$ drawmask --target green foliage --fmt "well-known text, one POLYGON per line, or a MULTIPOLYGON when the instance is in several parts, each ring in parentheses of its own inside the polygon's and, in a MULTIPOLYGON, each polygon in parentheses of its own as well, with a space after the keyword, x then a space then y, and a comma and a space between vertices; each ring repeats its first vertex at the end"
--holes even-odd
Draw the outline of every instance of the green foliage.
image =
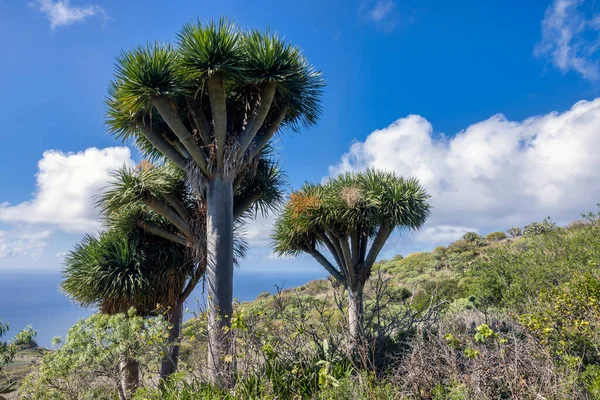
POLYGON ((473 243, 481 243, 481 242, 483 239, 483 237, 477 233, 475 232, 466 232, 461 239, 466 242, 473 243))
POLYGON ((501 231, 496 231, 498 232, 492 232, 487 235, 486 235, 485 239, 488 241, 493 242, 504 240, 507 237, 505 233, 501 231))
POLYGON ((485 257, 480 258, 469 267, 467 274, 470 278, 469 290, 476 296, 480 305, 485 308, 490 306, 508 308, 518 313, 524 313, 529 303, 537 301, 538 295, 546 289, 559 286, 570 278, 575 273, 586 273, 600 265, 600 223, 594 222, 581 229, 554 229, 547 233, 523 238, 485 249, 485 257))
POLYGON ((551 221, 549 217, 540 222, 535 222, 525 226, 523 230, 523 236, 528 237, 544 234, 551 232, 559 228, 555 223, 551 221))
POLYGON ((62 347, 45 355, 38 372, 29 376, 20 389, 20 398, 33 400, 90 399, 114 399, 123 378, 123 371, 118 367, 122 360, 134 360, 147 367, 154 365, 160 360, 166 348, 167 324, 161 317, 147 319, 135 315, 135 310, 130 310, 128 314, 120 314, 112 315, 96 314, 75 324, 69 331, 62 347))
POLYGON ((512 227, 508 229, 507 229, 506 233, 511 237, 514 239, 515 238, 522 236, 522 229, 519 227, 512 227))
MULTIPOLYGON (((274 241, 274 249, 277 254, 298 256, 301 252, 314 253, 318 245, 329 246, 328 235, 334 231, 346 240, 353 232, 362 241, 370 237, 374 239, 379 232, 391 232, 394 228, 407 229, 416 229, 422 225, 429 215, 430 206, 427 201, 429 196, 420 184, 414 179, 405 179, 390 173, 373 170, 369 170, 363 173, 353 173, 343 174, 322 185, 305 184, 299 191, 292 194, 283 212, 276 222, 272 237, 274 241)), ((357 247, 354 251, 358 251, 358 243, 354 243, 352 247, 357 247)), ((366 270, 370 271, 371 265, 365 265, 366 270)))
POLYGON ((34 339, 38 333, 32 328, 31 324, 24 329, 15 335, 12 342, 14 345, 21 346, 27 346, 35 343, 34 339))
POLYGON ((581 275, 576 275, 569 281, 557 288, 548 290, 541 295, 532 312, 522 315, 520 319, 525 326, 537 335, 558 355, 567 355, 579 357, 585 364, 600 364, 600 274, 596 271, 581 275))

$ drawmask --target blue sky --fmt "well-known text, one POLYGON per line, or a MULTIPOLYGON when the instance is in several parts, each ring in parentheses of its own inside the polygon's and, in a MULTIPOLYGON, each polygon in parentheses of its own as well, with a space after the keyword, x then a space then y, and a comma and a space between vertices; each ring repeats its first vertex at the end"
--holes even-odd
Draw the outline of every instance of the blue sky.
MULTIPOLYGON (((318 1, 112 1, 0 0, 0 40, 2 44, 0 115, 3 122, 0 151, 0 269, 60 269, 62 257, 84 233, 96 230, 97 218, 90 198, 105 184, 109 169, 140 160, 133 148, 131 154, 105 132, 103 101, 118 51, 149 41, 172 41, 182 24, 198 17, 204 19, 228 16, 244 27, 275 30, 303 48, 309 59, 323 72, 328 84, 323 99, 324 114, 316 128, 283 137, 276 145, 292 188, 342 171, 376 167, 419 177, 433 195, 434 213, 429 224, 413 235, 392 237, 383 257, 448 243, 470 229, 484 233, 550 216, 563 224, 592 209, 600 199, 600 184, 594 175, 600 167, 600 155, 596 154, 600 138, 599 61, 600 19, 593 1, 574 0, 479 2, 374 0, 318 1)), ((280 267, 292 272, 304 268, 321 271, 310 259, 274 260, 268 247, 268 228, 273 216, 248 226, 248 237, 254 249, 242 268, 271 271, 280 267)))

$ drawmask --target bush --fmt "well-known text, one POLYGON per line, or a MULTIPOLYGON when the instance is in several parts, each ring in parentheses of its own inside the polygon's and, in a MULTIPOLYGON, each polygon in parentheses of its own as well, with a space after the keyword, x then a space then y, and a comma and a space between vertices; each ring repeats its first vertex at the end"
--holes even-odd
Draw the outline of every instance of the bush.
POLYGON ((551 354, 522 328, 510 320, 498 319, 487 325, 482 317, 472 312, 466 312, 452 319, 443 321, 437 329, 429 331, 422 331, 411 343, 411 352, 402 362, 396 373, 397 380, 404 393, 411 394, 414 398, 447 399, 527 399, 531 398, 562 399, 587 399, 584 389, 568 380, 570 371, 566 372, 555 366, 551 354))
POLYGON ((600 364, 600 275, 597 271, 581 275, 577 275, 570 281, 557 288, 549 290, 543 293, 533 312, 521 316, 521 321, 529 330, 535 334, 559 356, 566 355, 577 357, 582 360, 584 365, 595 365, 600 364))
POLYGON ((504 240, 507 237, 505 233, 501 231, 496 231, 498 232, 493 232, 488 234, 485 238, 488 241, 492 242, 504 240))
POLYGON ((166 340, 168 333, 166 321, 159 317, 148 319, 136 316, 133 310, 128 315, 122 314, 111 315, 97 314, 77 323, 69 329, 66 340, 60 349, 47 353, 43 358, 38 372, 28 376, 20 389, 20 399, 42 400, 83 399, 113 399, 124 392, 123 384, 127 372, 119 366, 125 361, 137 362, 147 368, 157 365, 168 346, 166 340))
POLYGON ((559 227, 555 223, 551 221, 549 217, 540 222, 535 222, 525 226, 523 232, 523 236, 527 237, 531 237, 551 232, 557 229, 559 227))
POLYGON ((519 227, 512 227, 508 229, 507 229, 506 233, 511 237, 514 239, 515 238, 522 236, 522 229, 519 227))
POLYGON ((466 232, 461 239, 464 241, 472 243, 480 243, 483 239, 483 237, 477 233, 475 232, 466 232))

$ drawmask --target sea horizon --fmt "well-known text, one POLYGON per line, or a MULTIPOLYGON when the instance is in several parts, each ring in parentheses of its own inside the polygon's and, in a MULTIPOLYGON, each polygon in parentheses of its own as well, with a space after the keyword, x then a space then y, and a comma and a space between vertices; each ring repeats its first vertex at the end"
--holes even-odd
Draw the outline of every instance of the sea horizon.
MULTIPOLYGON (((60 291, 59 284, 61 280, 60 270, 21 270, 9 269, 0 271, 0 321, 9 324, 10 329, 6 338, 12 338, 15 334, 29 325, 37 332, 36 341, 40 347, 51 348, 51 339, 57 335, 64 339, 69 328, 79 320, 97 312, 94 308, 82 308, 60 291)), ((241 302, 254 300, 260 293, 266 292, 275 293, 278 288, 290 288, 299 286, 312 280, 324 278, 327 274, 310 269, 303 271, 284 271, 268 272, 239 269, 234 274, 234 297, 241 302)), ((189 310, 183 318, 189 319, 198 308, 196 299, 203 299, 205 295, 201 282, 190 296, 186 305, 189 310)))

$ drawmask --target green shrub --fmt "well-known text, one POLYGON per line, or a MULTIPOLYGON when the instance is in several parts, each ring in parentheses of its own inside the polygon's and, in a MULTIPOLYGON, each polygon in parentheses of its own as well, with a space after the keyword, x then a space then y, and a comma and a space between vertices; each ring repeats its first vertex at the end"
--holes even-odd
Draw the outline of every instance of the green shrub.
POLYGON ((522 236, 522 229, 519 227, 512 227, 508 229, 507 229, 506 233, 511 237, 514 239, 515 238, 522 236))
POLYGON ((28 376, 20 389, 20 399, 38 400, 97 399, 114 399, 121 388, 124 372, 119 366, 122 360, 134 360, 147 368, 157 366, 167 348, 168 326, 165 320, 159 317, 149 319, 136 316, 133 309, 128 315, 122 314, 111 315, 97 314, 78 322, 69 329, 66 340, 60 349, 47 353, 43 358, 38 372, 28 376))
POLYGON ((527 237, 531 237, 551 232, 557 229, 559 227, 555 223, 551 221, 549 217, 540 222, 535 222, 525 226, 523 232, 523 236, 527 237))
POLYGON ((578 357, 583 361, 584 365, 600 364, 600 275, 597 271, 581 275, 577 275, 570 281, 557 288, 546 291, 540 295, 540 299, 532 312, 522 315, 520 319, 523 324, 534 333, 558 355, 566 355, 578 357))
POLYGON ((496 231, 498 232, 492 232, 487 235, 486 235, 485 239, 488 241, 492 242, 504 240, 507 237, 505 233, 501 231, 496 231))
POLYGON ((464 234, 461 239, 467 242, 475 243, 479 243, 482 241, 483 237, 477 233, 475 232, 468 232, 464 234))

